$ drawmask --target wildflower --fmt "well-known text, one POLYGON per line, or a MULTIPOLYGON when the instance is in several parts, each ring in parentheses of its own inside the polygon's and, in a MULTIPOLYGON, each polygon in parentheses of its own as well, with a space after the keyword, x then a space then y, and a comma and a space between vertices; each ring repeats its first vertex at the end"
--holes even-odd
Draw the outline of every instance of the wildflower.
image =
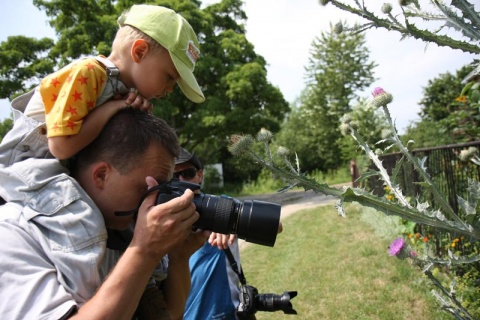
POLYGON ((420 237, 420 233, 416 233, 415 236, 418 240, 420 237))
POLYGON ((392 5, 389 3, 384 3, 381 8, 382 12, 386 14, 389 14, 392 10, 392 5))
POLYGON ((393 100, 393 96, 389 93, 385 92, 382 88, 378 87, 373 90, 372 94, 374 98, 372 102, 371 103, 372 107, 376 109, 385 106, 393 100))
POLYGON ((385 192, 389 193, 391 190, 389 186, 385 186, 384 191, 385 189, 385 192))
POLYGON ((409 232, 408 237, 410 240, 413 236, 413 234, 411 233, 410 234, 409 232))
POLYGON ((456 247, 456 243, 454 242, 452 242, 451 245, 452 248, 455 248, 456 247))
POLYGON ((393 241, 389 247, 389 252, 390 256, 395 256, 400 259, 411 258, 416 257, 416 253, 409 248, 405 243, 404 239, 402 238, 398 238, 393 241))
POLYGON ((398 238, 394 240, 389 247, 389 252, 390 256, 396 256, 400 253, 402 249, 405 244, 405 242, 403 238, 398 238))
POLYGON ((261 142, 265 141, 266 142, 270 141, 273 136, 272 132, 264 128, 261 128, 261 129, 258 133, 256 137, 257 141, 261 142))
POLYGON ((456 102, 459 102, 466 103, 467 99, 467 97, 463 95, 461 96, 460 96, 456 98, 455 99, 456 102))
POLYGON ((428 242, 428 237, 423 237, 423 241, 424 243, 428 242))
POLYGON ((391 194, 390 194, 388 195, 387 195, 386 199, 390 201, 393 201, 395 197, 391 194))
POLYGON ((250 135, 232 135, 230 139, 231 141, 231 145, 229 146, 229 150, 233 155, 238 156, 240 155, 249 149, 249 148, 253 143, 253 137, 250 135))

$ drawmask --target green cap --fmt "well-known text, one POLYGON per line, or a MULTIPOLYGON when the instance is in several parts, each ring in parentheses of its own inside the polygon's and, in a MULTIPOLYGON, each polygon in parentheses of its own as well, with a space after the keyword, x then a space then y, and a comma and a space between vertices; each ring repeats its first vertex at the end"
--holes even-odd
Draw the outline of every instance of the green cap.
POLYGON ((188 22, 181 16, 174 11, 164 7, 153 5, 133 5, 130 10, 119 17, 118 22, 120 26, 129 25, 138 29, 152 38, 168 50, 174 64, 181 78, 177 82, 184 94, 192 101, 199 104, 205 100, 204 96, 193 74, 195 64, 200 53, 198 40, 194 31, 188 22))

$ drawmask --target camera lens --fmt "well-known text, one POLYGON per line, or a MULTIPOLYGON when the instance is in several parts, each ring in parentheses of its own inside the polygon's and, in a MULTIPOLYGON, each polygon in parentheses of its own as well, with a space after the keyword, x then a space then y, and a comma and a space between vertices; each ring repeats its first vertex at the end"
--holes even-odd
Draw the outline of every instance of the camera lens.
POLYGON ((273 293, 265 294, 257 294, 255 298, 257 303, 255 303, 257 310, 262 311, 271 311, 269 312, 281 310, 286 314, 297 314, 296 310, 293 309, 293 304, 289 301, 297 295, 297 291, 285 291, 282 295, 272 294, 273 293))
POLYGON ((262 201, 250 200, 240 201, 236 199, 205 194, 197 194, 194 198, 194 203, 200 215, 199 219, 194 226, 205 229, 224 234, 236 234, 239 238, 249 242, 269 246, 274 246, 279 226, 281 206, 277 204, 262 201))

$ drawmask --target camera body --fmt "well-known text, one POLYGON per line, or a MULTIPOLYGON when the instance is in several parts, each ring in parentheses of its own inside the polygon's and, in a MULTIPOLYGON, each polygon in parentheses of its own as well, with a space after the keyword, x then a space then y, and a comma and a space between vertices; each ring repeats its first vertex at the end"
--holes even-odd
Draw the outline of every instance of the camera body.
POLYGON ((242 285, 240 289, 240 303, 235 314, 241 319, 243 318, 247 319, 258 311, 265 311, 272 312, 281 310, 286 314, 297 314, 296 310, 293 309, 293 306, 290 300, 297 296, 297 291, 286 291, 281 295, 271 293, 263 294, 259 294, 257 288, 249 285, 242 285))
POLYGON ((274 246, 279 227, 281 206, 279 204, 254 200, 247 200, 241 201, 230 197, 205 194, 199 192, 201 185, 182 181, 173 178, 170 182, 163 184, 157 197, 156 204, 163 203, 180 196, 188 189, 194 191, 195 195, 193 201, 200 216, 198 221, 192 226, 197 228, 211 231, 223 234, 236 234, 238 238, 243 239, 248 242, 269 246, 274 246))

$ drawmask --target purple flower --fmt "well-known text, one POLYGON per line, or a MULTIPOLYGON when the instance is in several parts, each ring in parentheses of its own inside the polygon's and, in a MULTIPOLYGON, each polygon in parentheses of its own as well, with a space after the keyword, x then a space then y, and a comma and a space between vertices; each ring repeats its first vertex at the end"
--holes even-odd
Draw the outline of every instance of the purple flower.
POLYGON ((378 87, 377 87, 373 90, 372 94, 374 98, 375 97, 379 95, 383 94, 386 92, 382 89, 384 88, 378 87))
POLYGON ((398 238, 394 240, 389 247, 389 252, 390 256, 396 256, 400 255, 401 251, 405 244, 405 242, 403 238, 398 238))

